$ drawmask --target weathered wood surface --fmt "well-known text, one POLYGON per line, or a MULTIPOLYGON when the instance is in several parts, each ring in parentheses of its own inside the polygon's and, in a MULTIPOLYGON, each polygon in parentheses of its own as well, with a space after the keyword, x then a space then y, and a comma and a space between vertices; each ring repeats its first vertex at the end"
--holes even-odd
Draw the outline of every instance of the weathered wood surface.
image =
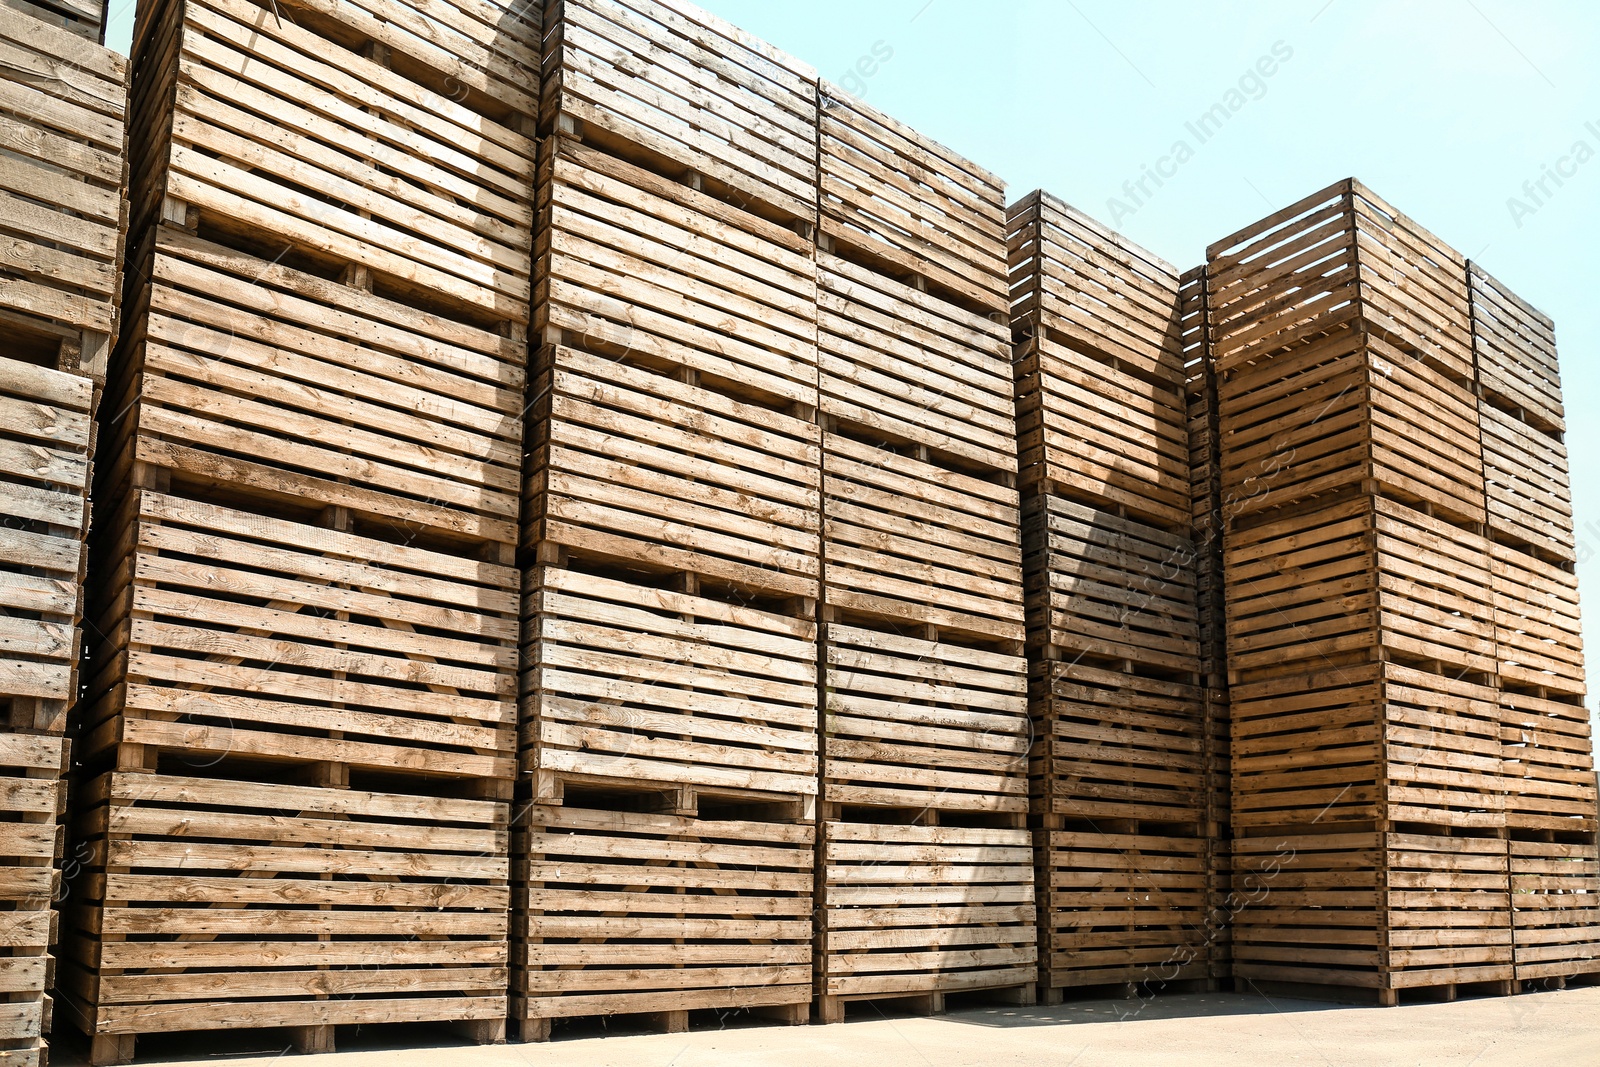
POLYGON ((820 85, 819 233, 839 253, 860 260, 884 275, 916 277, 944 299, 980 314, 1003 314, 1007 306, 1007 280, 1004 183, 991 173, 825 80, 820 85))
POLYGON ((615 155, 636 159, 661 174, 695 171, 718 197, 752 213, 814 223, 817 215, 818 84, 815 70, 739 29, 682 0, 560 0, 549 7, 541 117, 546 134, 576 127, 587 141, 615 155))
POLYGON ((1031 770, 1035 814, 1082 820, 1145 820, 1189 826, 1191 833, 1200 834, 1209 820, 1207 796, 1210 785, 1205 701, 1201 689, 1193 684, 1157 679, 1080 662, 1041 662, 1033 666, 1029 696, 1035 732, 1031 770))
POLYGON ((44 1033, 49 1029, 53 1003, 50 993, 55 965, 51 953, 56 941, 57 915, 52 906, 60 890, 64 835, 59 820, 66 807, 66 774, 70 768, 69 743, 61 736, 0 732, 0 993, 4 996, 0 1015, 0 1063, 39 1063, 45 1054, 44 1033))
POLYGON ((1036 981, 1036 915, 1030 838, 1027 830, 834 821, 823 822, 819 877, 825 882, 825 901, 818 917, 818 997, 868 999, 1017 986, 1036 981))
POLYGON ((498 779, 512 778, 516 655, 516 573, 511 568, 171 496, 141 491, 131 498, 116 527, 123 562, 105 583, 103 610, 94 621, 99 640, 83 713, 83 758, 108 758, 122 745, 180 752, 202 765, 229 755, 286 763, 330 762, 377 771, 498 779))
POLYGON ((1516 979, 1523 981, 1558 979, 1600 973, 1600 899, 1594 888, 1600 877, 1600 855, 1591 836, 1583 844, 1512 840, 1509 858, 1516 979))
POLYGON ((1596 790, 1591 723, 1580 695, 1518 690, 1503 687, 1498 696, 1502 767, 1507 778, 1506 821, 1514 831, 1553 831, 1593 833, 1597 830, 1596 790))
POLYGON ((539 173, 538 304, 535 325, 548 334, 552 329, 579 337, 587 350, 697 372, 710 387, 779 407, 793 403, 813 409, 817 401, 816 332, 817 304, 816 271, 811 244, 785 228, 694 188, 562 137, 547 140, 539 173))
POLYGON ((1227 372, 1218 356, 1222 478, 1230 515, 1238 516, 1320 497, 1375 481, 1385 492, 1422 504, 1463 525, 1482 524, 1485 516, 1478 405, 1470 389, 1373 334, 1344 327, 1290 350, 1263 354, 1260 359, 1227 372))
POLYGON ((1506 827, 1510 804, 1496 691, 1481 684, 1387 662, 1337 668, 1319 662, 1306 672, 1232 686, 1232 818, 1236 830, 1258 833, 1275 826, 1317 826, 1327 831, 1352 823, 1415 822, 1482 830, 1506 827))
POLYGON ((856 424, 886 438, 929 448, 963 465, 1015 474, 1017 449, 1008 330, 993 321, 842 258, 819 252, 818 318, 820 351, 820 407, 823 414, 837 421, 856 424))
POLYGON ((1189 517, 1184 362, 1178 273, 1169 265, 1049 195, 1035 192, 1010 208, 1009 233, 1013 328, 1025 336, 1017 345, 1015 381, 1020 459, 1023 484, 1128 509, 1130 516, 1170 529, 1186 527, 1189 517))
POLYGON ((1477 383, 1501 406, 1517 412, 1520 418, 1537 428, 1558 434, 1566 430, 1554 325, 1549 318, 1484 271, 1477 263, 1469 264, 1474 351, 1477 383))
POLYGON ((75 696, 85 565, 85 538, 88 530, 90 459, 94 431, 91 419, 94 385, 88 377, 0 357, 0 584, 0 726, 13 730, 63 732, 67 707, 75 696))
POLYGON ((825 700, 822 799, 835 804, 888 807, 929 807, 944 811, 1024 812, 1027 807, 1027 758, 1029 739, 1026 687, 1027 663, 1022 657, 829 622, 822 643, 825 700))
POLYGON ((1568 565, 1547 562, 1493 542, 1488 547, 1492 575, 1494 635, 1499 653, 1498 672, 1502 681, 1519 686, 1539 687, 1554 693, 1583 697, 1586 691, 1582 637, 1576 576, 1568 565))
POLYGON ((1542 557, 1569 563, 1577 558, 1567 450, 1561 435, 1538 428, 1480 399, 1479 416, 1488 517, 1487 524, 1492 536, 1512 541, 1542 557))
POLYGON ((719 813, 702 799, 702 811, 683 815, 576 805, 534 805, 521 814, 515 837, 516 894, 512 1013, 529 1038, 532 1021, 568 1017, 805 1005, 811 1000, 815 826, 775 818, 745 807, 719 813))
POLYGON ((0 8, 21 13, 97 44, 103 43, 110 0, 0 0, 0 8))

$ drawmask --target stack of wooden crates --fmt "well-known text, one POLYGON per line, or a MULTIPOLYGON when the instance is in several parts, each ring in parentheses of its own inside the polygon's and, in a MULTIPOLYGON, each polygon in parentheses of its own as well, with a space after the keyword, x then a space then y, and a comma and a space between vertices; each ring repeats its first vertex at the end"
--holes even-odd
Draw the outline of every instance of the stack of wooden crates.
POLYGON ((117 324, 116 295, 121 285, 126 61, 99 45, 100 4, 61 5, 73 19, 39 6, 9 1, 0 5, 0 207, 0 452, 0 1061, 42 1065, 51 1021, 57 900, 82 890, 77 859, 63 855, 69 743, 66 732, 79 675, 91 460, 95 444, 94 417, 117 324))
POLYGON ((925 1009, 940 1010, 946 994, 1006 990, 1012 1002, 1031 1003, 1036 955, 1030 843, 1026 826, 1028 732, 1018 497, 1007 325, 1004 189, 998 178, 825 82, 822 92, 818 286, 823 485, 823 763, 819 853, 818 1006, 823 1021, 841 1019, 849 1000, 916 997, 925 1009))
POLYGON ((553 6, 544 51, 543 143, 537 181, 536 350, 530 391, 522 557, 521 787, 513 853, 516 891, 511 1015, 524 1040, 548 1038, 553 1019, 647 1014, 668 1031, 687 1027, 689 1010, 748 1010, 803 1023, 811 1005, 814 823, 818 785, 816 622, 820 569, 815 226, 817 106, 815 73, 760 41, 683 3, 570 0, 553 6))
POLYGON ((331 1048, 335 1024, 450 1020, 481 1041, 504 1035, 508 975, 509 805, 514 769, 519 474, 531 279, 539 14, 522 3, 422 0, 163 0, 140 5, 134 40, 127 320, 107 387, 92 553, 100 577, 91 609, 75 829, 86 871, 63 906, 62 1015, 91 1036, 95 1064, 130 1060, 138 1033, 284 1025, 301 1048, 331 1048))
POLYGON ((1160 986, 1211 979, 1213 946, 1207 930, 1216 828, 1207 797, 1212 743, 1200 641, 1181 278, 1173 268, 1049 195, 1038 191, 1011 207, 1009 226, 1016 399, 1024 507, 1023 542, 1027 587, 1030 705, 1035 734, 1031 771, 1040 907, 1041 989, 1053 1000, 1069 989, 1096 986, 1160 986))
POLYGON ((1593 897, 1572 892, 1593 875, 1595 796, 1586 717, 1557 379, 1550 324, 1479 272, 1448 247, 1353 180, 1325 189, 1210 248, 1206 301, 1218 394, 1233 755, 1233 822, 1237 862, 1262 888, 1236 921, 1235 975, 1250 982, 1359 987, 1392 1004, 1401 990, 1474 986, 1509 989, 1512 980, 1562 976, 1591 966, 1593 897))

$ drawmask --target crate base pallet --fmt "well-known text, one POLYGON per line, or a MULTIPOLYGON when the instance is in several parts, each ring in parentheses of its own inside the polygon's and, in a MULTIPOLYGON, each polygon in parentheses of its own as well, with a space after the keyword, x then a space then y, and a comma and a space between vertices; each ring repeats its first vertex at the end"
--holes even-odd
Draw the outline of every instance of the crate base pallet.
POLYGON ((1041 924, 1039 984, 1042 990, 1111 986, 1160 987, 1173 982, 1208 982, 1212 975, 1212 950, 1209 922, 1208 840, 1176 828, 1107 819, 1088 823, 1047 818, 1045 827, 1034 831, 1041 924))
POLYGON ((817 1010, 821 1022, 841 1022, 849 1001, 921 999, 922 1011, 937 1011, 946 994, 1013 989, 1020 1002, 1032 1003, 1037 975, 1036 917, 1031 840, 1019 817, 977 816, 917 809, 839 809, 824 805, 819 858, 823 898, 817 921, 817 1010), (949 825, 985 821, 991 825, 949 825))
POLYGON ((1499 837, 1465 837, 1434 832, 1351 832, 1314 835, 1271 835, 1234 840, 1235 876, 1263 888, 1237 915, 1233 939, 1234 975, 1251 983, 1275 982, 1366 991, 1383 1004, 1394 1004, 1401 993, 1469 986, 1511 993, 1514 971, 1507 840, 1499 837))
POLYGON ((808 798, 723 789, 651 789, 634 780, 559 777, 550 797, 522 808, 514 838, 516 884, 515 941, 511 1012, 521 1041, 547 1040, 555 1020, 634 1015, 667 1033, 687 1029, 691 1011, 753 1011, 778 1021, 801 1024, 810 1016, 815 834, 808 798))
POLYGON ((245 760, 215 761, 200 778, 180 760, 139 772, 112 771, 86 784, 80 799, 79 836, 89 844, 80 897, 68 902, 58 986, 68 1018, 94 1042, 96 1062, 127 1062, 139 1034, 261 1026, 301 1028, 303 1044, 326 1047, 336 1025, 402 1022, 471 1022, 479 1040, 502 1040, 506 1003, 509 904, 508 809, 504 802, 450 796, 397 792, 390 777, 353 775, 325 765, 267 775, 245 760))

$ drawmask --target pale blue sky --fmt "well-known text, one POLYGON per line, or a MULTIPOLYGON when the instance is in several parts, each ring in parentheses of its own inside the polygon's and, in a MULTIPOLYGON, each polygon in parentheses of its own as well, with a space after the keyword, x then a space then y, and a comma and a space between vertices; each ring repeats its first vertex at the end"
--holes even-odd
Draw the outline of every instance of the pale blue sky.
MULTIPOLYGON (((1600 245, 1600 158, 1591 159, 1518 225, 1507 202, 1582 141, 1600 152, 1600 6, 1580 0, 1517 3, 1512 0, 1295 0, 1274 3, 1093 0, 706 0, 704 6, 816 67, 823 76, 840 82, 877 46, 893 54, 857 86, 864 98, 1006 178, 1015 197, 1041 185, 1091 214, 1112 223, 1109 200, 1186 136, 1185 126, 1218 101, 1276 44, 1292 53, 1234 117, 1118 228, 1182 269, 1200 263, 1207 243, 1342 177, 1354 175, 1555 318, 1561 344, 1575 497, 1589 649, 1600 648, 1600 425, 1586 418, 1600 397, 1600 295, 1592 259, 1600 245)), ((113 0, 109 42, 125 50, 131 33, 132 0, 113 0)))

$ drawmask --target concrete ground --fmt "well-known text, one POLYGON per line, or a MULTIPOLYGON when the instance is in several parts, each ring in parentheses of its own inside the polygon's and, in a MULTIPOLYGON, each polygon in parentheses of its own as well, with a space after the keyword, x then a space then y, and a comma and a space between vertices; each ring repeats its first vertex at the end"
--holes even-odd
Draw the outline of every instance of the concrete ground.
MULTIPOLYGON (((1600 1064, 1600 986, 1390 1008, 1357 1007, 1238 994, 1172 995, 1146 1001, 1089 1000, 1050 1008, 987 1007, 934 1017, 893 1016, 861 1005, 843 1025, 795 1027, 738 1026, 672 1035, 607 1033, 595 1026, 559 1029, 552 1043, 477 1047, 449 1043, 415 1046, 438 1035, 413 1029, 340 1031, 341 1053, 323 1056, 286 1054, 271 1031, 142 1040, 138 1062, 223 1063, 230 1067, 388 1067, 412 1063, 432 1067, 839 1067, 863 1063, 937 1067, 1012 1065, 1031 1067, 1217 1067, 1230 1064, 1311 1065, 1319 1067, 1413 1067, 1417 1065, 1577 1067, 1600 1064)), ((81 1064, 81 1051, 66 1046, 51 1050, 53 1065, 81 1064)))

